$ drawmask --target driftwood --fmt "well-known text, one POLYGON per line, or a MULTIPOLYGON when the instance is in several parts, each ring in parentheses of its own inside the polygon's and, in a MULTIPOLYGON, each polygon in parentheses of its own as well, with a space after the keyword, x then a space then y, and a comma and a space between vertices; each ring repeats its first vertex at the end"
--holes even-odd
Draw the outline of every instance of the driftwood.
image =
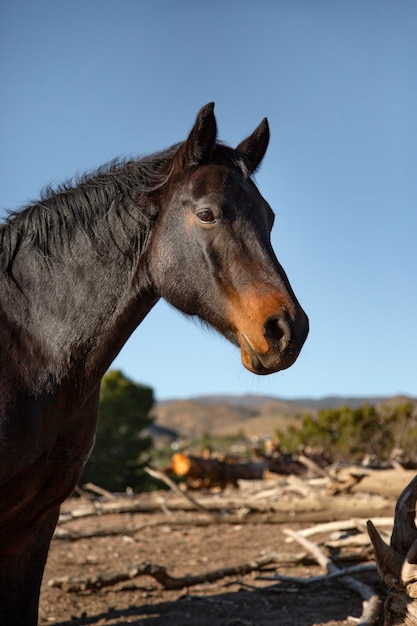
POLYGON ((372 522, 368 521, 368 530, 375 552, 375 558, 379 573, 387 586, 389 592, 384 609, 385 620, 383 626, 416 626, 417 622, 417 531, 415 523, 417 495, 417 475, 404 490, 398 499, 395 511, 394 528, 389 547, 383 540, 372 522))
POLYGON ((363 600, 363 611, 358 626, 370 626, 374 624, 378 618, 379 610, 379 598, 373 589, 343 572, 331 561, 317 545, 291 529, 287 529, 285 533, 292 537, 311 553, 320 565, 331 574, 341 574, 344 585, 359 594, 363 600))

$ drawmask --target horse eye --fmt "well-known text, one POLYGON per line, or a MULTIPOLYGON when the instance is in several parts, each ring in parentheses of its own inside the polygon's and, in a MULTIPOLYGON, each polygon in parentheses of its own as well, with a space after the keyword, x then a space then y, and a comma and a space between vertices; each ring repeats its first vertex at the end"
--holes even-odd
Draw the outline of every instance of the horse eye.
POLYGON ((205 209, 200 211, 196 214, 198 219, 203 223, 209 223, 213 224, 217 221, 215 217, 213 212, 209 209, 205 209))

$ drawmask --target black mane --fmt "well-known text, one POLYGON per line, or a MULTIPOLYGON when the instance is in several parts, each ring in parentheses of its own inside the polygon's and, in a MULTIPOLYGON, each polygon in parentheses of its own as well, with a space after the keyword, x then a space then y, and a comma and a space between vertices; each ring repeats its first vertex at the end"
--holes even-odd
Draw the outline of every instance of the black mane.
MULTIPOLYGON (((130 220, 134 219, 138 229, 138 213, 136 200, 162 188, 169 178, 171 171, 163 167, 172 160, 181 144, 175 144, 169 148, 143 158, 126 160, 116 159, 80 177, 71 179, 55 188, 51 186, 44 189, 39 200, 28 205, 17 211, 10 212, 4 224, 0 225, 0 267, 6 274, 11 272, 11 268, 14 258, 21 246, 28 245, 46 261, 71 240, 75 232, 83 232, 97 246, 104 234, 97 231, 97 225, 102 218, 107 216, 113 204, 122 224, 128 230, 130 220), (135 211, 129 211, 135 205, 135 211)), ((209 162, 223 164, 236 170, 245 178, 250 176, 245 157, 226 145, 217 142, 209 162)), ((139 228, 144 238, 153 220, 152 209, 147 212, 141 210, 139 228)), ((141 203, 141 208, 145 209, 146 203, 141 203)))
MULTIPOLYGON (((53 255, 56 247, 71 239, 74 233, 81 230, 93 241, 97 234, 96 227, 99 220, 108 214, 111 205, 115 199, 127 209, 134 196, 148 194, 161 186, 167 180, 167 175, 161 175, 161 167, 173 157, 179 146, 175 145, 170 148, 147 157, 135 160, 116 159, 92 172, 66 182, 56 188, 48 187, 43 190, 40 200, 30 204, 18 211, 10 212, 4 224, 0 225, 1 266, 4 272, 9 268, 17 251, 23 244, 30 245, 46 259, 53 255)), ((149 222, 150 216, 143 215, 143 223, 149 222)))

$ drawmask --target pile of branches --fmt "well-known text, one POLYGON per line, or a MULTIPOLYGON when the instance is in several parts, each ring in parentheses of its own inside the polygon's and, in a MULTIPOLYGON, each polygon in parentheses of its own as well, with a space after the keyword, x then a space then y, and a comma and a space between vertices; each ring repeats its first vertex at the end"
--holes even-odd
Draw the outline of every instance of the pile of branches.
POLYGON ((286 454, 274 450, 271 454, 265 455, 258 452, 255 459, 248 461, 243 461, 233 456, 216 453, 203 452, 202 454, 181 452, 175 453, 171 459, 171 463, 163 470, 167 475, 171 474, 186 479, 187 487, 193 489, 209 489, 218 488, 223 489, 227 486, 237 487, 239 480, 257 480, 266 478, 271 474, 303 476, 320 473, 322 469, 329 466, 332 462, 322 453, 311 453, 307 451, 303 454, 286 454))

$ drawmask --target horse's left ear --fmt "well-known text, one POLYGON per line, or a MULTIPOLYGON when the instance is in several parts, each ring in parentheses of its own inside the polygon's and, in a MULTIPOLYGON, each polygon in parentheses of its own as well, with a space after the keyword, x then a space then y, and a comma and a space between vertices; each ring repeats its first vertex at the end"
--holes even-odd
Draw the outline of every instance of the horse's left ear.
POLYGON ((180 147, 175 157, 175 164, 179 169, 200 164, 209 157, 216 143, 217 129, 216 120, 214 114, 214 103, 211 102, 200 109, 193 127, 187 139, 180 147))
POLYGON ((270 136, 269 125, 266 117, 262 121, 252 134, 238 145, 236 149, 247 157, 251 166, 251 173, 253 173, 259 166, 264 156, 268 146, 270 136))

